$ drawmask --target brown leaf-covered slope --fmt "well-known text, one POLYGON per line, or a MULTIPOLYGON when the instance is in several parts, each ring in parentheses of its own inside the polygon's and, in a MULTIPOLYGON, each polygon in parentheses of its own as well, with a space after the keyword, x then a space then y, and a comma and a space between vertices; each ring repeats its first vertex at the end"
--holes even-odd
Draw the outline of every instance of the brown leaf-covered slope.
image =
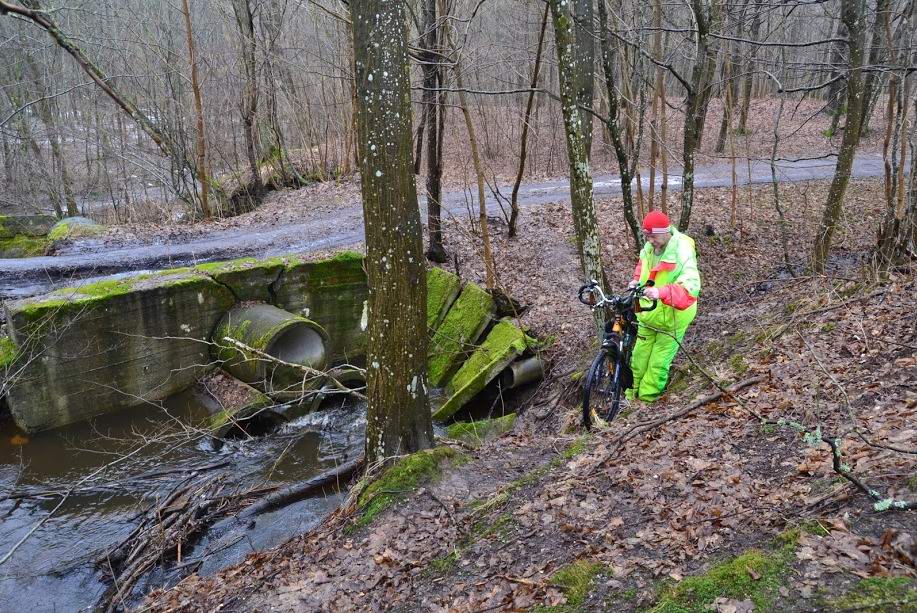
MULTIPOLYGON (((700 191, 695 227, 713 226, 713 236, 695 232, 704 284, 699 316, 687 337, 684 354, 677 360, 671 388, 658 404, 634 407, 608 429, 586 436, 575 426, 579 386, 569 374, 582 370, 593 352, 588 314, 573 295, 580 282, 567 209, 561 204, 525 214, 519 238, 510 242, 495 224, 499 280, 509 293, 532 306, 521 321, 558 341, 548 351, 554 369, 511 433, 476 450, 460 449, 468 458, 366 527, 349 533, 351 518, 338 513, 315 531, 209 578, 191 577, 172 590, 154 594, 148 604, 154 609, 305 610, 522 610, 576 600, 583 611, 611 607, 627 611, 652 605, 665 595, 663 590, 751 548, 781 552, 783 568, 772 587, 770 572, 750 565, 741 574, 770 589, 770 605, 777 610, 831 610, 831 598, 849 591, 860 577, 915 576, 917 512, 875 512, 873 502, 833 471, 829 446, 803 440, 799 427, 842 438, 843 460, 852 473, 889 498, 916 499, 917 403, 917 327, 914 278, 900 273, 881 283, 869 281, 858 264, 873 238, 882 185, 860 182, 853 186, 832 277, 790 276, 784 272, 769 189, 742 193, 741 229, 728 228, 728 190, 700 191), (721 398, 619 444, 620 434, 638 423, 671 414, 713 390, 708 375, 724 385, 758 375, 764 380, 728 398, 721 398), (563 572, 573 563, 595 575, 582 594, 572 592, 563 572), (797 427, 761 424, 756 416, 798 423, 797 427), (776 536, 799 524, 806 528, 776 542, 776 536)), ((781 190, 790 214, 791 256, 804 262, 826 185, 811 182, 781 190)), ((623 287, 634 264, 616 201, 601 203, 609 277, 623 287)), ((447 249, 458 255, 461 274, 473 279, 482 274, 474 238, 463 219, 450 222, 447 249)), ((724 595, 713 605, 723 610, 747 610, 751 601, 724 595)))

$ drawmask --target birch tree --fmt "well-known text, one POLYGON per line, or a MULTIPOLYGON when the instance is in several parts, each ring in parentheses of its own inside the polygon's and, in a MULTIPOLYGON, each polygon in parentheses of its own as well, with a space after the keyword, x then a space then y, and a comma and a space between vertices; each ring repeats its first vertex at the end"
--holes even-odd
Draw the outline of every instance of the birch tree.
MULTIPOLYGON (((585 280, 595 279, 604 285, 604 273, 601 258, 602 249, 593 194, 593 184, 582 114, 579 108, 576 83, 577 57, 575 50, 576 41, 573 29, 574 23, 569 4, 564 0, 549 0, 555 34, 561 101, 569 166, 572 213, 578 251, 585 280)), ((595 310, 597 333, 601 336, 604 320, 600 310, 595 310)))

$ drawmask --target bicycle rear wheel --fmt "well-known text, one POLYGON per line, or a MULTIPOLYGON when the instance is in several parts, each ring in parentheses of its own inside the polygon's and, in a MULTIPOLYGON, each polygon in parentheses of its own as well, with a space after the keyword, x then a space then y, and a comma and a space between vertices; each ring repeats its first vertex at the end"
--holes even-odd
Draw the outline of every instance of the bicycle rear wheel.
POLYGON ((606 422, 613 420, 619 411, 621 395, 623 391, 621 377, 623 369, 619 363, 617 351, 601 351, 594 360, 588 372, 583 391, 582 418, 583 426, 589 431, 598 420, 606 422))

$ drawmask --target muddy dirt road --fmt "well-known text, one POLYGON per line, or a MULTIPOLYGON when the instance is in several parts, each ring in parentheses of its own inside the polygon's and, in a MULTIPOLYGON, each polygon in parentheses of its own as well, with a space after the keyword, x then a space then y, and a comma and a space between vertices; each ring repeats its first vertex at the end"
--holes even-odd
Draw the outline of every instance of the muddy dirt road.
MULTIPOLYGON (((356 245, 363 241, 363 222, 361 204, 357 200, 336 212, 335 217, 321 216, 282 226, 254 226, 240 230, 215 231, 203 237, 172 242, 145 243, 135 241, 116 246, 93 239, 78 240, 57 255, 17 259, 0 259, 0 299, 23 297, 42 293, 62 284, 130 271, 159 269, 247 256, 260 257, 291 253, 307 253, 356 245)), ((777 162, 777 179, 783 183, 830 179, 833 175, 836 157, 777 162)), ((565 177, 553 180, 526 183, 519 189, 520 206, 527 207, 566 200, 569 196, 569 183, 565 177)), ((699 167, 694 175, 696 188, 722 187, 731 185, 731 164, 722 163, 699 167)), ((772 180, 769 160, 739 161, 737 182, 742 185, 767 183, 772 180)), ((859 178, 882 176, 884 167, 880 155, 864 154, 856 157, 852 177, 859 178)), ((452 191, 444 195, 444 216, 466 216, 472 201, 468 191, 452 191)), ((618 175, 602 173, 594 177, 595 196, 612 196, 622 193, 618 175)), ((670 171, 669 189, 679 191, 682 179, 677 168, 670 171)), ((500 215, 500 207, 492 192, 487 195, 488 210, 493 215, 500 215)), ((508 198, 512 186, 502 183, 497 190, 508 198)))

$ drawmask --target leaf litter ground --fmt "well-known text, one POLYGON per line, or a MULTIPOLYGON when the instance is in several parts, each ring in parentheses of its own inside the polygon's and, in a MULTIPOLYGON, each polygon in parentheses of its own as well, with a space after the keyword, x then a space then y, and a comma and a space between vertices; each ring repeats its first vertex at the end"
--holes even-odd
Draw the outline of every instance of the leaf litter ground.
MULTIPOLYGON (((152 594, 147 604, 152 609, 307 610, 425 610, 434 611, 639 609, 664 611, 837 610, 915 610, 916 511, 877 513, 868 498, 833 471, 828 445, 808 445, 794 428, 761 424, 752 413, 843 438, 843 460, 853 473, 887 497, 917 499, 917 326, 914 277, 899 273, 879 284, 863 274, 862 263, 873 239, 882 200, 879 182, 853 182, 828 277, 792 276, 785 270, 769 187, 740 193, 739 229, 728 226, 729 189, 698 191, 693 227, 712 232, 695 232, 704 282, 700 313, 685 342, 686 354, 678 357, 668 393, 654 406, 633 406, 607 429, 588 435, 577 428, 578 378, 595 349, 588 311, 574 300, 580 280, 567 204, 560 203, 525 212, 519 238, 510 241, 498 221, 491 226, 500 285, 530 307, 520 321, 540 335, 557 339, 545 352, 553 367, 509 433, 476 449, 457 447, 466 461, 451 463, 440 480, 425 484, 366 527, 355 530, 346 510, 334 514, 318 529, 209 578, 190 577, 173 589, 152 594), (713 401, 621 443, 620 435, 637 424, 671 414, 713 390, 707 374, 725 385, 757 375, 764 379, 730 398, 713 401)), ((788 215, 791 263, 801 271, 828 185, 814 182, 781 188, 788 215)), ((609 278, 624 286, 634 262, 617 199, 599 203, 609 278)), ((466 219, 447 222, 448 246, 464 279, 481 280, 478 239, 466 219)))

